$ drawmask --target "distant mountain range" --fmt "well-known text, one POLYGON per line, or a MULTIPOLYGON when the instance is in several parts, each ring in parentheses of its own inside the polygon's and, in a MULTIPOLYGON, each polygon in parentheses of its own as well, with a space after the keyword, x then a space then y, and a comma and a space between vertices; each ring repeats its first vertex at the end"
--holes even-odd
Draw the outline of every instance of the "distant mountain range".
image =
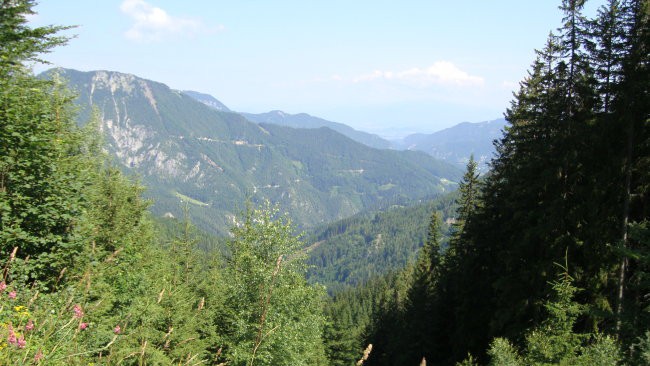
MULTIPOLYGON (((386 140, 377 135, 356 130, 344 124, 330 121, 304 113, 296 114, 290 114, 277 110, 259 114, 239 113, 252 122, 273 124, 297 128, 313 128, 328 127, 356 141, 371 147, 382 149, 409 150, 422 151, 436 158, 453 164, 463 169, 472 154, 478 163, 480 172, 486 172, 490 161, 494 153, 493 141, 503 136, 503 132, 506 122, 504 118, 475 123, 464 122, 449 128, 429 134, 413 134, 398 140, 386 140)), ((229 110, 215 98, 209 95, 196 92, 183 92, 199 101, 218 110, 229 110)))
POLYGON ((240 113, 245 117, 251 121, 258 123, 267 123, 281 125, 296 128, 315 128, 326 127, 338 132, 356 141, 368 146, 380 149, 387 149, 391 147, 391 142, 376 135, 356 130, 351 127, 341 123, 333 122, 304 113, 296 114, 288 114, 278 110, 260 114, 240 113))
POLYGON ((117 72, 99 71, 84 72, 63 69, 59 71, 78 94, 79 122, 89 121, 93 108, 98 111, 101 130, 107 139, 107 148, 118 164, 140 176, 155 202, 151 210, 158 215, 180 215, 182 203, 189 205, 192 218, 197 225, 214 233, 225 234, 245 205, 246 201, 258 202, 267 199, 280 205, 282 210, 288 212, 300 227, 312 227, 350 216, 365 210, 432 196, 454 189, 463 172, 456 167, 417 151, 398 151, 372 148, 351 139, 330 128, 298 129, 266 123, 254 124, 239 114, 227 111, 227 107, 205 95, 173 90, 164 84, 117 72))
POLYGON ((469 159, 469 156, 473 154, 481 172, 486 172, 495 151, 493 141, 502 137, 507 122, 503 118, 490 121, 475 123, 464 122, 449 128, 430 134, 412 134, 399 141, 394 142, 394 148, 422 151, 438 159, 461 166, 465 166, 469 159))

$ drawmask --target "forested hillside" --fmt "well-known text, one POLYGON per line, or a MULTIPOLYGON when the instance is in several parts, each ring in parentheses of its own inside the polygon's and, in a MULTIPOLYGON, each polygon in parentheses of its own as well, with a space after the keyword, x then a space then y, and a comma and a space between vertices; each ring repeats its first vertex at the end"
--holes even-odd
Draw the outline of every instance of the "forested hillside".
POLYGON ((280 205, 301 228, 309 228, 347 217, 368 209, 388 206, 394 201, 418 199, 454 189, 462 171, 452 165, 435 159, 421 152, 378 150, 354 141, 328 128, 310 129, 296 129, 270 124, 254 124, 238 114, 209 107, 184 93, 173 90, 163 84, 124 73, 103 71, 83 72, 67 69, 49 71, 44 76, 60 75, 78 95, 74 102, 79 106, 79 122, 82 126, 95 114, 107 142, 109 151, 121 168, 130 174, 137 174, 148 187, 146 196, 154 199, 151 211, 160 216, 168 213, 180 217, 180 201, 190 202, 190 215, 197 226, 216 234, 227 235, 234 217, 241 212, 247 199, 258 203, 269 200, 280 205))
POLYGON ((489 169, 489 164, 495 153, 493 141, 502 138, 506 122, 503 118, 495 120, 475 123, 464 122, 449 128, 430 134, 414 134, 407 136, 394 144, 397 148, 422 151, 438 159, 462 166, 466 164, 472 154, 478 164, 479 172, 486 173, 489 169))
POLYGON ((227 244, 227 257, 216 251, 198 251, 196 242, 211 243, 196 236, 188 218, 161 226, 152 220, 147 210, 151 202, 142 198, 143 187, 124 176, 103 151, 105 145, 97 133, 101 120, 94 114, 84 128, 77 127, 72 95, 60 79, 44 80, 35 77, 26 65, 39 61, 43 53, 67 41, 56 34, 66 28, 53 26, 29 28, 26 17, 32 15, 33 1, 0 2, 0 264, 0 364, 5 365, 143 365, 252 364, 261 365, 328 365, 322 337, 325 318, 322 310, 323 289, 306 283, 304 257, 300 254, 303 244, 294 237, 294 227, 269 204, 249 208, 237 220, 227 244))
POLYGON ((426 359, 427 364, 498 365, 646 365, 650 363, 650 237, 648 232, 650 172, 650 57, 649 1, 611 1, 600 8, 595 19, 583 16, 584 1, 563 1, 560 8, 564 14, 560 28, 549 36, 547 44, 538 51, 528 76, 523 80, 506 115, 506 135, 496 143, 497 155, 485 180, 479 182, 475 162, 470 162, 459 189, 458 210, 447 250, 442 250, 438 225, 432 220, 428 239, 415 264, 397 277, 398 281, 372 290, 376 302, 370 316, 355 309, 368 309, 348 296, 334 302, 340 314, 350 314, 351 323, 368 324, 359 343, 373 345, 368 365, 416 364, 426 359))
MULTIPOLYGON (((216 111, 162 85, 123 74, 91 73, 77 77, 90 81, 73 93, 56 73, 44 80, 30 70, 53 48, 67 43, 60 26, 29 27, 33 0, 0 1, 0 365, 465 365, 649 365, 650 357, 650 0, 608 0, 591 19, 583 14, 585 0, 562 0, 560 25, 537 55, 506 113, 507 125, 489 173, 479 179, 477 162, 470 158, 455 195, 433 196, 455 185, 435 173, 447 168, 423 153, 381 151, 358 144, 328 128, 306 130, 252 123, 235 114, 216 111), (244 195, 257 173, 264 178, 251 187, 255 190, 285 188, 309 178, 310 188, 302 193, 314 205, 300 214, 344 209, 346 217, 363 208, 383 208, 319 227, 304 243, 291 219, 292 210, 306 210, 304 205, 275 206, 262 194, 247 201, 244 195), (195 207, 220 206, 230 211, 228 236, 215 238, 195 230, 191 218, 195 207), (136 182, 122 172, 137 166, 151 172, 167 171, 186 178, 199 161, 215 174, 192 182, 195 191, 183 191, 161 175, 136 182), (145 191, 164 192, 184 201, 172 217, 153 217, 145 191), (248 175, 228 178, 219 195, 200 184, 219 179, 221 170, 245 167, 248 175), (413 200, 408 191, 432 200, 410 207, 400 206, 413 200), (78 97, 90 102, 76 115, 78 97), (173 124, 189 113, 191 124, 173 124), (201 108, 184 110, 186 101, 201 108)), ((299 194, 288 189, 280 198, 299 194)), ((218 219, 205 213, 200 220, 218 219)))
POLYGON ((244 117, 253 122, 267 124, 274 124, 296 128, 316 128, 327 127, 365 145, 379 149, 387 149, 391 147, 391 143, 377 135, 372 134, 356 130, 344 124, 325 120, 321 118, 315 117, 305 113, 295 114, 289 114, 278 110, 269 112, 257 114, 247 113, 241 113, 244 117))
POLYGON ((418 250, 426 241, 428 225, 433 211, 443 219, 442 229, 445 243, 448 230, 455 214, 455 192, 438 197, 428 202, 409 206, 396 206, 377 212, 359 214, 317 229, 308 238, 308 242, 312 243, 309 249, 308 263, 311 267, 308 273, 309 281, 324 284, 331 293, 352 285, 362 285, 371 279, 400 269, 414 260, 418 250))

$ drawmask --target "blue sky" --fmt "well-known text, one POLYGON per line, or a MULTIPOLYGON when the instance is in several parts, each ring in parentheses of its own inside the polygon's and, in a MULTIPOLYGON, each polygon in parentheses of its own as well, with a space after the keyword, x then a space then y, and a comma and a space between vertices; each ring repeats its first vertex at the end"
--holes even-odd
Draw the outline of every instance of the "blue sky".
MULTIPOLYGON (((79 25, 69 33, 77 37, 47 56, 54 65, 86 71, 103 69, 124 72, 165 83, 175 89, 194 90, 211 94, 234 110, 256 113, 279 109, 289 113, 304 112, 389 137, 401 136, 413 132, 433 132, 464 121, 477 122, 501 117, 512 98, 512 93, 534 59, 534 49, 542 47, 550 31, 559 26, 562 15, 557 8, 559 1, 486 0, 405 0, 395 1, 373 0, 273 0, 193 0, 109 0, 95 1, 73 0, 41 0, 32 24, 79 25)), ((588 14, 601 2, 592 2, 587 9, 588 14)))

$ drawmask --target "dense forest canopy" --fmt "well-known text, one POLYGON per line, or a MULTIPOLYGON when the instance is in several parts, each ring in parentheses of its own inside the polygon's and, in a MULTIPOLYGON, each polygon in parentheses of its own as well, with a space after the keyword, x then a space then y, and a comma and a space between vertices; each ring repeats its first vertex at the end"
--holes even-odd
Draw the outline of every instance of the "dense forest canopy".
POLYGON ((504 137, 496 142, 498 152, 484 181, 476 180, 475 165, 470 163, 459 190, 457 220, 448 249, 440 259, 423 249, 410 279, 396 288, 392 301, 379 307, 366 340, 376 345, 368 363, 381 365, 414 364, 425 358, 429 364, 486 363, 501 365, 560 364, 647 364, 650 321, 650 299, 648 230, 650 169, 649 28, 649 1, 607 1, 592 19, 581 13, 586 1, 566 0, 559 6, 564 15, 558 29, 550 34, 546 45, 541 48, 506 113, 507 125, 504 137), (422 268, 430 268, 430 278, 421 276, 422 268), (411 288, 400 294, 401 287, 411 288))
POLYGON ((82 129, 76 125, 72 95, 60 78, 38 79, 29 68, 54 47, 67 43, 58 33, 67 27, 28 27, 34 0, 0 1, 0 290, 0 364, 275 365, 639 365, 650 364, 650 78, 649 0, 607 0, 593 19, 583 15, 584 0, 563 0, 559 6, 565 16, 538 54, 506 113, 508 124, 489 173, 480 178, 472 158, 455 194, 412 208, 398 208, 338 222, 313 234, 311 243, 303 242, 289 219, 272 204, 250 205, 233 223, 230 237, 215 239, 194 229, 187 212, 180 220, 154 220, 148 211, 151 202, 141 197, 146 188, 123 174, 104 152, 96 112, 82 129), (344 283, 328 295, 321 282, 344 283), (349 256, 365 262, 357 272, 349 256), (389 273, 378 276, 378 265, 389 273))

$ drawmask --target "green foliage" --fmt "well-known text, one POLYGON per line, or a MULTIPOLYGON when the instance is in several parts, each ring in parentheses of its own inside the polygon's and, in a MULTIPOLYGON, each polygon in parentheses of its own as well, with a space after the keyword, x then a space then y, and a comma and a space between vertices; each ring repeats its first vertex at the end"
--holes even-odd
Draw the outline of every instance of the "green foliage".
POLYGON ((414 261, 418 250, 427 240, 429 220, 432 212, 439 212, 442 219, 440 245, 445 246, 449 224, 444 222, 452 217, 455 207, 455 193, 449 193, 428 202, 404 207, 397 206, 377 212, 360 214, 317 229, 309 237, 310 246, 308 263, 310 264, 309 275, 310 281, 324 284, 330 293, 338 292, 345 285, 363 284, 370 279, 401 268, 414 261))
POLYGON ((277 217, 278 210, 267 203, 263 208, 247 210, 243 223, 233 229, 234 238, 229 244, 231 254, 226 267, 227 286, 225 304, 229 310, 224 331, 224 340, 227 345, 226 358, 235 365, 307 365, 324 364, 324 350, 321 338, 323 329, 322 301, 324 294, 319 287, 308 285, 305 278, 304 254, 300 251, 303 245, 297 237, 293 236, 291 223, 285 218, 277 217))
POLYGON ((403 316, 406 327, 406 332, 395 337, 396 340, 401 338, 407 354, 413 355, 411 359, 404 359, 401 363, 414 363, 423 357, 432 360, 437 353, 437 346, 430 335, 432 329, 436 329, 435 318, 436 305, 439 300, 436 290, 440 276, 442 261, 440 230, 440 217, 436 211, 431 216, 428 232, 427 241, 420 251, 414 266, 413 275, 407 297, 403 316))
POLYGON ((519 366, 524 364, 524 363, 516 348, 509 342, 505 339, 501 338, 497 338, 492 342, 488 351, 488 354, 491 360, 490 363, 491 366, 519 366))
MULTIPOLYGON (((480 192, 475 163, 471 159, 457 195, 412 208, 393 207, 379 214, 355 217, 315 232, 313 244, 306 249, 288 220, 269 204, 248 211, 234 229, 223 261, 218 250, 208 259, 199 250, 220 245, 206 238, 203 249, 189 220, 190 210, 202 210, 201 221, 218 211, 221 228, 243 195, 266 184, 269 190, 254 196, 253 200, 298 198, 307 204, 293 206, 306 225, 444 190, 438 172, 454 175, 422 154, 381 152, 356 144, 328 130, 293 130, 276 126, 250 124, 237 115, 184 107, 189 99, 160 84, 142 81, 140 89, 123 97, 131 118, 152 121, 151 127, 177 137, 163 142, 169 156, 210 165, 212 171, 179 192, 166 175, 145 176, 155 190, 176 193, 189 204, 182 222, 166 221, 158 228, 149 217, 143 187, 127 178, 100 153, 103 142, 93 136, 102 115, 121 127, 132 122, 117 111, 81 111, 91 121, 84 130, 75 127, 71 96, 55 76, 50 82, 34 78, 23 63, 39 61, 38 55, 65 40, 54 35, 65 27, 27 28, 25 18, 34 4, 30 1, 4 1, 0 6, 0 219, 1 278, 0 283, 0 364, 122 364, 341 365, 353 365, 368 342, 375 346, 366 364, 415 364, 421 360, 451 364, 472 353, 462 364, 473 366, 484 359, 489 340, 494 339, 488 353, 494 365, 611 365, 623 362, 619 342, 628 350, 626 361, 642 364, 649 360, 649 293, 650 131, 648 123, 648 1, 611 1, 592 22, 580 15, 584 1, 562 1, 565 18, 557 36, 550 36, 507 114, 510 125, 480 192), (306 253, 322 268, 313 272, 312 280, 364 284, 340 291, 324 305, 324 289, 306 282, 306 253), (565 274, 547 288, 557 260, 568 252, 575 262, 574 279, 565 274), (458 209, 448 250, 444 251, 438 212, 448 220, 456 198, 458 209), (220 181, 224 168, 248 172, 220 181), (223 182, 216 201, 207 180, 223 182), (405 270, 376 278, 371 277, 408 263, 405 270), (325 216, 309 216, 327 202, 325 216), (185 118, 193 120, 192 128, 176 122, 185 118), (296 188, 303 177, 310 177, 307 187, 296 188), (421 246, 416 262, 412 255, 421 246)), ((168 173, 181 174, 174 162, 165 160, 168 173)), ((109 97, 106 87, 96 89, 95 100, 109 97)), ((124 75, 100 75, 108 85, 124 75)))
POLYGON ((232 261, 224 268, 218 256, 202 258, 196 248, 198 241, 186 211, 185 220, 175 229, 167 221, 163 229, 155 227, 147 212, 150 203, 142 197, 145 188, 125 177, 118 169, 106 162, 98 132, 98 113, 86 113, 92 120, 82 129, 75 127, 71 96, 56 77, 49 81, 37 79, 20 65, 63 40, 51 35, 64 27, 51 27, 31 30, 17 25, 24 24, 32 1, 2 2, 0 37, 9 41, 1 44, 0 115, 0 246, 2 273, 0 280, 0 364, 124 364, 189 365, 233 359, 232 363, 285 364, 325 364, 322 340, 322 290, 306 284, 304 260, 300 254, 301 242, 290 235, 288 223, 271 221, 272 212, 251 211, 244 226, 235 230, 232 261), (273 267, 276 257, 284 260, 273 267))
POLYGON ((457 209, 455 222, 453 226, 453 247, 454 255, 467 255, 466 250, 460 242, 462 241, 464 228, 468 220, 470 220, 476 211, 480 202, 479 174, 477 170, 477 164, 472 154, 466 166, 466 170, 460 183, 458 188, 457 209))
POLYGON ((371 328, 377 324, 383 307, 391 300, 393 289, 403 286, 397 283, 399 278, 392 272, 370 279, 362 285, 354 287, 347 287, 337 292, 331 296, 325 307, 325 313, 327 320, 324 335, 327 356, 330 363, 334 365, 354 365, 359 359, 364 347, 368 344, 371 328))
POLYGON ((471 354, 468 354, 467 358, 464 359, 464 360, 457 363, 456 362, 456 366, 478 366, 478 364, 474 358, 471 354))
POLYGON ((17 0, 15 1, 3 1, 0 6, 0 78, 4 79, 10 74, 23 72, 23 63, 30 62, 47 63, 40 58, 40 54, 47 52, 52 48, 67 43, 67 37, 55 35, 61 31, 72 27, 50 26, 34 28, 27 26, 27 17, 34 14, 32 9, 36 2, 32 0, 17 0))
POLYGON ((20 284, 8 283, 8 288, 16 295, 10 295, 9 290, 3 291, 0 295, 0 363, 6 365, 18 365, 39 364, 39 359, 42 364, 62 365, 67 363, 74 365, 83 363, 90 354, 106 351, 116 340, 117 336, 112 334, 111 328, 103 330, 94 324, 90 325, 84 317, 82 307, 77 302, 80 298, 79 293, 72 288, 55 294, 42 294, 37 291, 24 287, 20 284), (106 342, 95 349, 87 348, 95 336, 91 333, 104 331, 113 335, 106 342))
POLYGON ((635 363, 640 365, 645 364, 650 364, 650 331, 647 331, 643 337, 639 337, 637 341, 634 345, 634 358, 635 363))
MULTIPOLYGON (((544 48, 536 52, 537 56, 506 114, 509 123, 503 138, 496 143, 498 155, 492 162, 492 170, 480 183, 469 170, 460 186, 459 212, 443 262, 440 279, 433 290, 439 300, 435 308, 436 327, 427 341, 436 345, 437 355, 426 359, 452 365, 471 353, 480 362, 487 361, 486 350, 491 340, 496 339, 491 354, 496 364, 617 364, 623 356, 618 349, 620 342, 630 362, 635 362, 636 349, 632 347, 648 329, 648 235, 650 164, 650 108, 648 60, 650 20, 647 1, 608 1, 595 19, 587 19, 582 13, 583 1, 567 1, 560 8, 564 14, 560 29, 550 35, 544 48), (575 284, 564 281, 556 282, 557 300, 549 303, 552 293, 547 285, 555 271, 555 263, 568 254, 571 259, 575 284), (583 289, 573 297, 574 286, 583 289)), ((396 350, 380 343, 376 350, 377 364, 400 364, 395 359, 413 357, 399 354, 407 348, 396 350)), ((388 317, 383 334, 403 332, 406 327, 388 317)))
POLYGON ((119 350, 127 358, 139 353, 138 358, 154 363, 188 363, 211 358, 211 353, 216 350, 219 342, 213 323, 221 309, 223 288, 219 271, 207 269, 199 259, 195 246, 196 242, 191 224, 186 220, 179 224, 181 235, 172 238, 163 248, 148 248, 149 258, 143 260, 145 277, 144 286, 129 310, 128 317, 132 329, 128 344, 119 350))
MULTIPOLYGON (((595 20, 586 19, 581 12, 583 1, 563 1, 561 8, 564 13, 561 29, 549 36, 546 46, 537 52, 537 56, 506 114, 509 123, 504 138, 497 142, 498 155, 481 187, 480 199, 450 242, 450 254, 460 250, 460 255, 445 258, 445 267, 438 291, 446 300, 438 313, 442 323, 442 349, 450 349, 440 357, 454 363, 470 352, 481 361, 485 359, 484 351, 492 338, 507 337, 519 348, 526 342, 523 336, 530 328, 539 329, 547 313, 544 304, 550 296, 547 284, 554 271, 554 264, 568 252, 574 269, 575 285, 583 289, 574 300, 584 308, 573 330, 586 334, 599 330, 611 336, 616 335, 626 348, 647 329, 647 288, 644 281, 648 268, 643 259, 647 246, 633 236, 637 234, 633 228, 647 220, 650 204, 647 198, 648 164, 648 63, 648 24, 647 1, 608 2, 595 20)), ((581 343, 575 340, 566 347, 581 343)))
POLYGON ((69 97, 57 81, 45 82, 18 73, 10 78, 0 79, 0 179, 0 252, 7 256, 17 246, 19 261, 29 260, 22 267, 25 271, 14 276, 28 282, 38 280, 45 286, 51 286, 64 268, 72 269, 75 256, 81 253, 83 243, 78 234, 84 223, 79 220, 84 206, 82 192, 89 178, 81 168, 88 160, 83 156, 84 142, 70 115, 69 97))
POLYGON ((329 129, 296 129, 275 125, 258 125, 247 120, 239 114, 215 110, 162 84, 114 72, 81 72, 73 70, 59 70, 69 81, 69 86, 78 92, 79 121, 84 124, 92 113, 92 107, 98 108, 103 120, 103 130, 107 133, 108 149, 125 169, 139 174, 149 189, 147 195, 156 199, 151 209, 158 217, 170 213, 180 218, 179 199, 191 200, 190 214, 194 223, 203 230, 226 236, 234 218, 247 198, 257 204, 267 200, 279 204, 301 229, 311 228, 370 209, 384 208, 394 204, 427 197, 454 189, 461 172, 457 168, 419 152, 372 149, 329 129))
POLYGON ((538 365, 585 365, 615 365, 622 361, 621 353, 618 344, 613 338, 596 333, 592 334, 579 334, 572 331, 578 316, 583 312, 580 306, 572 299, 578 290, 572 285, 573 279, 565 272, 552 286, 556 296, 555 300, 547 303, 546 308, 549 317, 536 329, 527 334, 525 345, 526 354, 520 355, 516 348, 503 338, 498 338, 493 341, 488 352, 491 359, 490 365, 499 366, 538 365))

